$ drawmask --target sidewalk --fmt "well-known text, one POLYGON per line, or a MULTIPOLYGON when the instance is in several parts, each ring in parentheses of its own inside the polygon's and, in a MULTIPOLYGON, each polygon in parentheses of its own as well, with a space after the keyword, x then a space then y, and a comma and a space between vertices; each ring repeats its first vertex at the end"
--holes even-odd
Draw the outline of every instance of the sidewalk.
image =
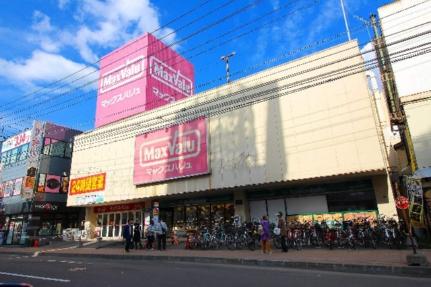
MULTIPOLYGON (((407 267, 406 255, 411 253, 411 250, 390 250, 386 249, 370 250, 352 250, 338 249, 334 250, 322 249, 306 249, 299 251, 291 250, 287 253, 283 253, 279 250, 275 250, 271 255, 263 254, 258 250, 254 251, 242 250, 235 251, 225 250, 200 250, 168 249, 167 251, 135 250, 126 253, 120 243, 105 243, 105 247, 97 249, 97 244, 90 244, 77 249, 76 244, 45 246, 41 248, 0 247, 0 253, 17 254, 28 254, 49 255, 71 257, 85 257, 115 259, 159 260, 233 264, 267 266, 325 270, 329 271, 386 274, 406 276, 416 276, 431 277, 431 267, 407 267)), ((431 250, 419 250, 419 252, 427 257, 431 263, 431 250)))

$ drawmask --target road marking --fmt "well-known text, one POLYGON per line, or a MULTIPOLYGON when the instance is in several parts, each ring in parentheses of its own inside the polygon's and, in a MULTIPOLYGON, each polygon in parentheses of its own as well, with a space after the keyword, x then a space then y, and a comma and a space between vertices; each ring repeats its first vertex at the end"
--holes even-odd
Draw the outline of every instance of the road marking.
POLYGON ((65 279, 54 278, 37 276, 23 274, 15 273, 4 272, 0 272, 0 275, 4 275, 11 276, 28 278, 35 279, 43 280, 48 281, 52 281, 68 283, 72 281, 71 280, 65 279))
POLYGON ((86 271, 86 268, 84 267, 77 267, 73 268, 71 268, 68 270, 72 272, 81 271, 86 271))
POLYGON ((58 260, 54 260, 50 259, 52 260, 47 260, 47 262, 56 262, 58 260))

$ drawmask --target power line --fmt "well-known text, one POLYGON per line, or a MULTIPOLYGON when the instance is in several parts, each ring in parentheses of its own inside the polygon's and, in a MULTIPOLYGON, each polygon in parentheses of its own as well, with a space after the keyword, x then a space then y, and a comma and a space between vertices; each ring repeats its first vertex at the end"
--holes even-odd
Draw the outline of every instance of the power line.
MULTIPOLYGON (((169 21, 165 24, 160 26, 151 32, 150 33, 152 34, 157 32, 164 28, 165 28, 179 20, 184 17, 198 10, 213 0, 207 0, 205 1, 204 1, 200 4, 180 15, 176 17, 169 21)), ((64 81, 81 72, 89 68, 91 66, 87 66, 74 72, 62 78, 51 83, 47 86, 25 95, 22 97, 26 97, 31 96, 37 94, 41 91, 47 89, 48 87, 64 81)), ((11 101, 0 106, 1 108, 5 108, 9 105, 15 105, 17 101, 11 101)), ((100 58, 99 60, 88 65, 97 65, 101 60, 100 58)), ((237 0, 232 0, 234 1, 229 1, 227 2, 232 2, 237 0)), ((218 7, 214 10, 216 10, 220 7, 218 7)))
MULTIPOLYGON (((57 110, 59 110, 58 108, 57 110)), ((45 114, 46 114, 46 113, 45 112, 45 114)))
MULTIPOLYGON (((76 88, 70 89, 71 91, 83 89, 84 88, 91 85, 93 83, 97 82, 97 79, 90 81, 76 88)), ((37 103, 31 107, 32 113, 34 113, 34 109, 35 105, 38 106, 47 102, 49 102, 52 100, 44 100, 44 101, 37 103)), ((230 31, 219 36, 216 38, 221 38, 221 37, 230 33, 233 31, 237 30, 239 28, 235 28, 230 31)), ((31 108, 24 108, 19 111, 18 114, 23 114, 23 112, 31 108)), ((56 97, 57 100, 61 97, 66 95, 70 92, 66 92, 56 97)), ((203 51, 193 56, 193 57, 201 55, 206 51, 203 51)), ((312 7, 309 5, 307 6, 301 7, 302 9, 312 7)), ((266 14, 267 15, 279 9, 275 9, 266 14)), ((256 31, 256 29, 254 29, 246 33, 248 34, 252 32, 256 31)), ((211 42, 213 41, 207 41, 203 44, 207 44, 211 42)), ((201 45, 197 45, 197 47, 202 47, 202 43, 201 45)), ((318 1, 314 0, 313 2, 314 4, 318 1)), ((250 21, 249 24, 254 23, 253 21, 250 21)), ((239 36, 242 36, 246 35, 245 33, 239 36)), ((263 17, 259 17, 259 19, 265 18, 263 17)), ((286 7, 289 5, 286 5, 282 7, 286 7)), ((177 64, 181 62, 182 61, 175 63, 177 64)), ((241 25, 242 28, 245 25, 241 25)), ((194 48, 190 50, 195 50, 195 48, 194 48)), ((221 46, 220 44, 217 46, 221 46)))
MULTIPOLYGON (((172 46, 180 44, 193 37, 220 24, 228 19, 233 17, 253 7, 257 3, 262 0, 255 0, 251 3, 246 5, 215 21, 193 32, 185 37, 170 44, 155 52, 155 53, 159 53, 164 50, 171 48, 172 46)), ((132 52, 121 57, 111 62, 104 67, 110 66, 126 58, 131 54, 144 49, 154 43, 154 42, 144 46, 140 47, 136 49, 132 52)), ((95 73, 98 71, 93 71, 80 78, 70 81, 73 83, 95 73)), ((34 105, 39 105, 51 100, 51 99, 40 102, 34 105)), ((224 7, 225 3, 214 10, 218 10, 219 7, 224 7)), ((165 35, 158 40, 161 40, 168 36, 165 35)), ((51 92, 59 89, 57 87, 49 92, 51 92)), ((237 0, 228 0, 229 3, 237 0)), ((88 84, 84 84, 83 87, 88 86, 88 84)), ((97 82, 97 79, 92 81, 93 82, 97 82)), ((153 54, 146 56, 147 58, 153 54)))
MULTIPOLYGON (((288 88, 304 85, 311 81, 315 81, 332 75, 335 73, 347 72, 342 70, 336 70, 329 73, 309 78, 305 81, 296 82, 287 86, 279 87, 272 89, 265 90, 264 92, 244 96, 244 99, 240 99, 240 101, 247 101, 246 103, 242 103, 231 94, 218 98, 219 104, 215 103, 214 107, 208 107, 208 102, 215 102, 213 101, 206 101, 202 104, 193 106, 188 110, 176 112, 173 119, 167 119, 162 123, 153 121, 161 118, 159 117, 154 117, 146 120, 145 124, 141 123, 139 127, 133 126, 137 123, 131 124, 131 129, 127 130, 127 126, 121 127, 123 131, 118 134, 118 129, 114 135, 104 132, 105 138, 109 138, 109 142, 114 142, 118 140, 123 140, 129 138, 126 133, 133 133, 132 137, 136 136, 136 134, 140 134, 163 128, 173 124, 181 123, 202 116, 208 116, 212 115, 211 109, 215 109, 220 108, 220 104, 222 104, 224 108, 231 106, 237 108, 257 102, 261 101, 260 97, 272 93, 277 93, 288 88), (222 99, 229 97, 229 101, 221 103, 222 99), (197 109, 200 105, 203 108, 197 109), (238 107, 234 105, 238 103, 238 107)), ((101 134, 95 134, 90 138, 82 139, 77 139, 75 142, 75 148, 83 144, 90 144, 98 141, 101 134)), ((362 63, 348 67, 351 69, 358 69, 363 70, 363 63, 362 63)), ((162 119, 172 114, 161 115, 162 119)), ((409 51, 413 50, 411 47, 404 50, 409 51)), ((390 54, 393 56, 402 52, 400 52, 390 54)), ((317 68, 325 67, 329 65, 322 65, 317 68)), ((297 73, 301 75, 305 72, 304 71, 297 73)), ((258 89, 259 85, 252 88, 258 89)), ((282 79, 284 77, 280 77, 277 81, 282 79)), ((400 59, 393 59, 394 62, 400 59)), ((324 83, 330 80, 326 79, 327 80, 322 82, 324 83)), ((288 77, 296 76, 294 75, 289 75, 288 77)), ((330 79, 331 82, 336 79, 330 79)), ((286 92, 280 94, 280 96, 286 93, 286 92)), ((371 61, 376 62, 376 60, 369 60, 371 61)), ((107 142, 102 143, 107 145, 107 142)), ((94 146, 88 147, 93 148, 94 146)))
MULTIPOLYGON (((407 29, 406 30, 415 28, 413 27, 407 29)), ((392 35, 387 35, 387 37, 389 37, 393 35, 391 34, 392 35)), ((147 114, 151 112, 152 111, 148 111, 147 114)), ((401 31, 399 32, 403 32, 405 31, 401 31)), ((367 52, 371 52, 373 51, 369 51, 367 52)), ((392 34, 394 35, 397 33, 392 34)), ((303 48, 298 49, 300 50, 303 48)), ((272 60, 273 59, 269 60, 272 61, 272 60)), ((395 44, 394 42, 393 44, 395 44)), ((306 45, 305 47, 307 47, 306 45)), ((128 111, 127 109, 126 111, 128 111)))

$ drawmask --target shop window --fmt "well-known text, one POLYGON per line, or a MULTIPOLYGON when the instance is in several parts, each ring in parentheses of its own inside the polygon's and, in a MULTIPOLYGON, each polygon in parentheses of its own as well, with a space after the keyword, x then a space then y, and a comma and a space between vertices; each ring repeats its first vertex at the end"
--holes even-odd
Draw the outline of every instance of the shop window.
POLYGON ((225 207, 225 220, 228 222, 232 223, 234 215, 235 215, 235 211, 234 206, 233 204, 226 204, 225 207))
POLYGON ((223 222, 225 218, 224 217, 224 204, 214 204, 212 205, 211 206, 211 211, 212 219, 217 222, 223 222))
POLYGON ((175 226, 179 227, 183 227, 184 225, 184 207, 182 206, 177 206, 179 207, 175 207, 174 212, 174 217, 173 222, 175 226))
POLYGON ((377 205, 374 193, 372 189, 364 191, 333 193, 327 195, 328 209, 329 212, 347 211, 366 210, 377 210, 377 205))
POLYGON ((187 206, 186 209, 186 222, 187 226, 194 228, 196 227, 197 223, 197 207, 195 206, 187 206))
POLYGON ((121 230, 120 221, 121 214, 120 213, 116 213, 115 216, 115 223, 114 236, 116 237, 120 236, 120 228, 121 230))
POLYGON ((198 223, 201 227, 202 225, 206 226, 209 226, 211 222, 210 221, 210 215, 211 217, 210 210, 210 205, 203 205, 198 207, 198 223))

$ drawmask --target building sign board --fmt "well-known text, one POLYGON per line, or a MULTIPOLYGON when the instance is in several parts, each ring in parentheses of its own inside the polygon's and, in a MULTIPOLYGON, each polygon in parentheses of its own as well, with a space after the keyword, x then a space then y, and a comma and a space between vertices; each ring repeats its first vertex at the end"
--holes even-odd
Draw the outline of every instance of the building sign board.
POLYGON ((99 127, 139 113, 159 107, 193 95, 194 75, 193 65, 187 61, 152 35, 148 33, 143 36, 130 42, 102 58, 100 62, 100 69, 95 127, 99 127))
POLYGON ((145 208, 145 203, 127 203, 125 204, 120 204, 104 206, 100 206, 94 207, 94 213, 98 213, 115 212, 125 211, 136 210, 140 210, 145 208))
POLYGON ((203 118, 199 118, 189 122, 137 136, 135 142, 134 171, 134 184, 145 184, 178 178, 204 174, 209 173, 207 138, 207 120, 203 118))
POLYGON ((70 195, 76 195, 95 192, 102 191, 105 189, 106 179, 106 173, 100 173, 102 174, 98 174, 85 177, 71 179, 70 184, 69 196, 70 195))
POLYGON ((9 138, 4 141, 1 150, 2 153, 18 147, 24 145, 28 143, 30 144, 32 131, 30 130, 29 130, 9 138))

